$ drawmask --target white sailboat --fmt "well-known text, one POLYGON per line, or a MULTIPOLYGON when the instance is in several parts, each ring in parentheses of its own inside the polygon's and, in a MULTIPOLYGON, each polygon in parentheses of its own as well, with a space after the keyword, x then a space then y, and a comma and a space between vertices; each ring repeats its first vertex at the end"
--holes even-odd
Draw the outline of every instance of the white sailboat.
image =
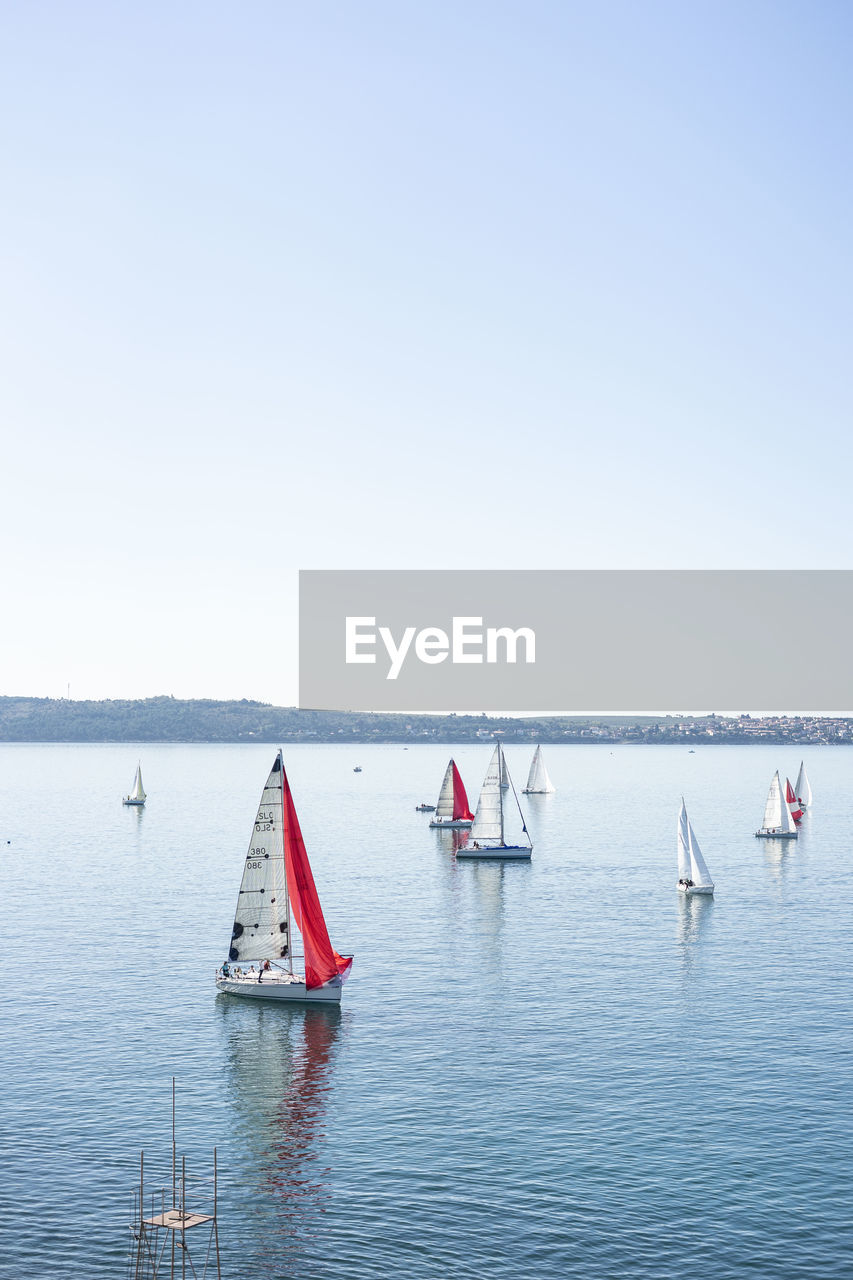
POLYGON ((678 890, 688 895, 702 894, 709 895, 714 894, 714 885, 686 811, 686 806, 682 796, 682 801, 677 830, 678 858, 678 890))
POLYGON ((812 805, 813 801, 812 792, 805 768, 804 762, 801 761, 800 767, 795 787, 795 793, 798 800, 803 809, 807 809, 812 805))
POLYGON ((340 1003, 343 982, 351 969, 352 957, 342 957, 332 948, 318 897, 280 750, 264 787, 246 856, 227 962, 216 972, 216 986, 220 992, 247 997, 288 1001, 340 1003), (292 924, 296 925, 302 938, 303 956, 294 956, 292 924), (294 969, 294 959, 303 959, 302 972, 294 969))
POLYGON ((455 761, 451 758, 447 766, 435 810, 435 816, 430 822, 431 827, 467 828, 471 826, 474 816, 470 811, 467 794, 455 761))
POLYGON ((551 793, 555 791, 543 759, 541 746, 537 745, 532 760, 528 777, 527 784, 524 789, 524 794, 540 794, 551 793))
POLYGON ((501 747, 499 743, 495 748, 481 791, 474 819, 467 842, 456 850, 456 858, 472 857, 477 858, 530 859, 532 852, 532 844, 516 794, 507 769, 501 747), (514 843, 507 840, 507 827, 502 779, 505 775, 507 782, 507 788, 511 788, 521 824, 519 841, 514 843))
POLYGON ((798 834, 792 813, 783 792, 778 769, 771 782, 765 808, 763 826, 754 834, 758 837, 779 838, 797 838, 798 834))
POLYGON ((123 805, 144 806, 147 797, 143 787, 141 769, 141 763, 138 763, 133 785, 131 791, 123 800, 123 805))

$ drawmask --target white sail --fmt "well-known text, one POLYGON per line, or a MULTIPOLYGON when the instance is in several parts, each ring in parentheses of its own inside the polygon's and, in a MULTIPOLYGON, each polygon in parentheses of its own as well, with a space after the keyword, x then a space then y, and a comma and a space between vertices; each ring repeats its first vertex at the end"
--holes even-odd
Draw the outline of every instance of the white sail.
POLYGON ((796 833, 796 825, 784 795, 781 784, 778 769, 771 782, 766 803, 762 831, 781 834, 796 833))
POLYGON ((453 768, 453 760, 451 759, 448 764, 444 777, 435 810, 436 818, 453 819, 454 801, 453 768))
POLYGON ((501 751, 501 788, 506 791, 509 787, 509 778, 508 771, 504 754, 501 751))
POLYGON ((685 804, 683 798, 679 815, 677 833, 678 831, 678 876, 679 880, 691 879, 690 844, 689 823, 685 804))
POLYGON ((795 788, 795 793, 799 801, 803 808, 807 808, 812 805, 812 792, 805 768, 804 763, 801 761, 800 767, 795 788))
POLYGON ((494 751, 481 790, 470 835, 471 843, 475 841, 503 841, 503 819, 501 787, 502 783, 502 753, 498 744, 494 751))
POLYGON ((713 888, 713 883, 691 824, 688 819, 689 857, 690 855, 691 872, 690 877, 696 887, 713 888))
POLYGON ((687 815, 686 807, 683 797, 678 822, 678 868, 679 888, 692 893, 700 892, 713 893, 714 885, 693 829, 687 815))
POLYGON ((531 764, 527 784, 524 789, 526 793, 551 793, 555 790, 547 771, 542 754, 541 746, 537 746, 531 764))
POLYGON ((135 776, 133 788, 130 794, 129 798, 138 802, 144 802, 146 798, 146 794, 143 788, 141 769, 141 764, 138 764, 135 776))
POLYGON ((241 965, 264 960, 285 961, 285 967, 289 968, 289 918, 284 849, 281 758, 279 754, 265 785, 258 810, 245 863, 235 916, 229 960, 241 965))

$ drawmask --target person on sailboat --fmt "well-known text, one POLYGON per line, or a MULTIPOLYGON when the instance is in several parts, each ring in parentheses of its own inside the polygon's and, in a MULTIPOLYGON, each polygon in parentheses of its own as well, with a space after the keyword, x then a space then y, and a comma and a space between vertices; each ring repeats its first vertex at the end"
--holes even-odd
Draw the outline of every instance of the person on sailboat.
POLYGON ((267 958, 259 967, 258 974, 258 983, 262 983, 263 974, 269 972, 271 968, 270 962, 267 958))
POLYGON ((228 960, 226 959, 221 968, 222 975, 226 978, 230 976, 230 965, 228 960))

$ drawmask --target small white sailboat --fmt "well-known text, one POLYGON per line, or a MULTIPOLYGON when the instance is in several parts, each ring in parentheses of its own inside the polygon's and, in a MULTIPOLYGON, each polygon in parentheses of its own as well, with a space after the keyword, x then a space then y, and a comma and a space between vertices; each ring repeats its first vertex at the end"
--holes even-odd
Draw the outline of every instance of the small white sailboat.
POLYGON ((341 957, 331 945, 281 756, 279 750, 263 791, 246 856, 227 962, 215 973, 218 991, 243 997, 306 1002, 340 1003, 343 982, 352 967, 352 957, 341 957), (303 957, 294 956, 291 924, 298 928, 303 944, 303 957), (304 972, 294 969, 294 959, 304 960, 304 972))
POLYGON ((532 844, 520 806, 506 766, 501 745, 495 747, 480 794, 476 812, 467 842, 456 850, 456 858, 467 857, 501 859, 530 859, 532 852, 532 844), (507 827, 502 779, 505 775, 507 782, 507 787, 511 789, 521 823, 519 842, 507 841, 507 827))
POLYGON ((435 810, 435 816, 430 822, 430 827, 469 828, 475 818, 470 810, 467 794, 455 761, 451 758, 447 766, 435 810))
POLYGON ((526 785, 524 789, 524 794, 538 794, 553 793, 555 789, 549 776, 542 754, 541 746, 537 745, 532 760, 526 785))
POLYGON ((803 809, 809 808, 813 802, 812 790, 806 772, 804 762, 801 761, 800 767, 795 787, 795 793, 798 800, 803 809))
POLYGON ((763 826, 754 834, 758 837, 777 838, 797 838, 798 834, 792 814, 782 789, 778 769, 771 782, 765 808, 763 826))
POLYGON ((711 896, 714 892, 714 885, 686 811, 686 806, 683 797, 679 816, 677 832, 678 858, 678 890, 688 895, 704 894, 711 896))
POLYGON ((143 787, 141 769, 141 763, 138 763, 133 785, 131 791, 123 800, 123 805, 144 806, 147 797, 143 787))

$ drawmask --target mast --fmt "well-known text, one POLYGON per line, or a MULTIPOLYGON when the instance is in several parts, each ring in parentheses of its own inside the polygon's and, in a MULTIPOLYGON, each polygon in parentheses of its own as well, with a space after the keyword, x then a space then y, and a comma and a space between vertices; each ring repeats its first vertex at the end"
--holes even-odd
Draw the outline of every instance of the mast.
POLYGON ((499 781, 498 794, 500 810, 500 842, 501 846, 505 845, 504 830, 503 784, 504 770, 504 765, 502 749, 499 740, 498 745, 498 775, 499 781))
MULTIPOLYGON (((293 975, 293 942, 290 909, 290 893, 285 860, 285 918, 287 930, 287 954, 285 967, 289 973, 293 975)), ((280 795, 281 819, 282 838, 284 838, 284 775, 283 754, 279 748, 278 756, 280 771, 281 788, 280 795)))

